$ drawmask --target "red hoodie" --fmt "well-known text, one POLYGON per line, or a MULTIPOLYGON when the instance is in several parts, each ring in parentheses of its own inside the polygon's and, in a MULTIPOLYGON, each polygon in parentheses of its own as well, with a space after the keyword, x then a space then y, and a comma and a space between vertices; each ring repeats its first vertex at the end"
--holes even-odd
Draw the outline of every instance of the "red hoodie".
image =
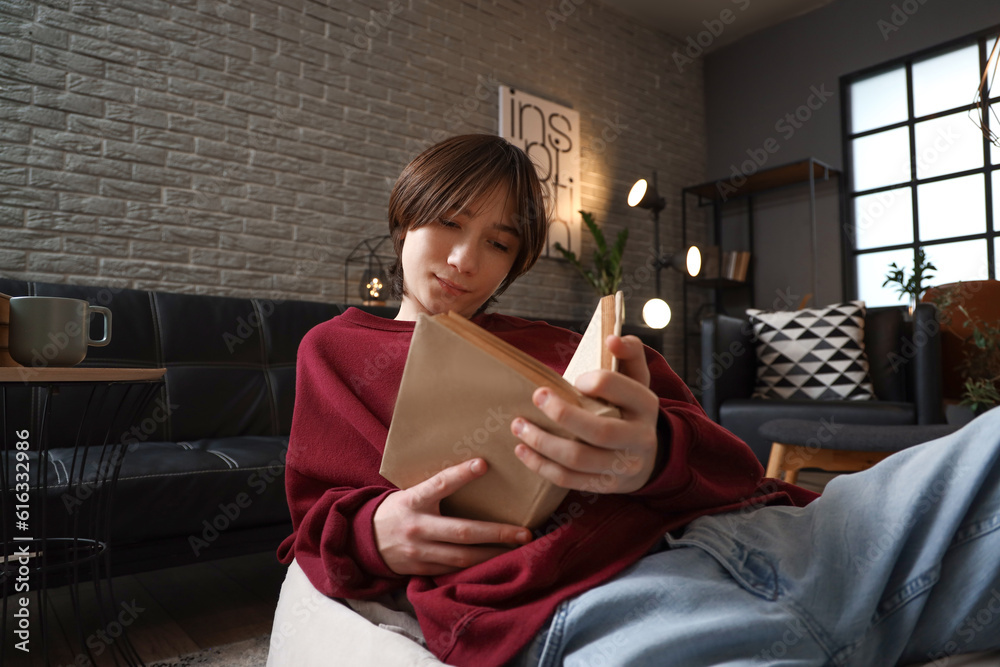
MULTIPOLYGON (((746 444, 708 418, 690 392, 658 353, 646 348, 652 390, 660 397, 659 442, 665 448, 662 467, 642 490, 626 495, 571 492, 533 542, 465 570, 438 577, 399 576, 388 569, 377 550, 371 521, 380 502, 397 488, 377 474, 415 322, 387 320, 353 308, 309 331, 299 347, 295 406, 286 467, 286 489, 294 530, 278 549, 279 559, 286 564, 295 558, 313 585, 326 596, 356 599, 370 598, 405 586, 431 652, 450 664, 486 667, 504 664, 534 637, 561 601, 602 583, 642 557, 667 532, 681 527, 700 516, 749 506, 807 504, 815 494, 764 476, 761 466, 746 444)), ((489 314, 473 321, 562 374, 580 337, 571 331, 509 316, 489 314)))

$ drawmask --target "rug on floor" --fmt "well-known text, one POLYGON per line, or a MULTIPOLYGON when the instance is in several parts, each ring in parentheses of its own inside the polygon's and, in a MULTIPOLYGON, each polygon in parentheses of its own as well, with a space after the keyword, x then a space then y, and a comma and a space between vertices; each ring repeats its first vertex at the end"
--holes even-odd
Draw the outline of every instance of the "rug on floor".
POLYGON ((196 665, 200 667, 264 667, 267 659, 269 643, 269 634, 221 646, 205 649, 189 654, 161 661, 149 663, 147 667, 187 667, 196 665))

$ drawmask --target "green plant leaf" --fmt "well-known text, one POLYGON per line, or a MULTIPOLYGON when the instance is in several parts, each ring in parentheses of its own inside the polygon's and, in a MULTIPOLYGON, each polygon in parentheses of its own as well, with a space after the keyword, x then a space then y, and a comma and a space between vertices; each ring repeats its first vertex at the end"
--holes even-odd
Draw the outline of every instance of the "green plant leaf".
POLYGON ((584 223, 594 239, 595 247, 591 261, 593 269, 585 268, 575 253, 564 248, 560 243, 556 242, 554 246, 581 274, 601 297, 615 292, 620 284, 623 271, 621 263, 628 234, 628 230, 624 229, 619 232, 614 246, 609 248, 605 238, 592 213, 580 210, 584 223))
POLYGON ((908 276, 905 267, 898 266, 895 262, 890 263, 882 286, 885 287, 894 284, 896 293, 900 296, 909 294, 917 299, 930 287, 925 283, 936 276, 928 272, 937 270, 933 263, 927 261, 926 254, 922 248, 918 248, 915 255, 912 274, 908 276))
POLYGON ((580 210, 580 212, 582 219, 594 238, 597 249, 604 253, 607 251, 607 245, 603 234, 599 226, 597 225, 592 213, 580 210))
MULTIPOLYGON (((614 264, 620 264, 623 255, 624 247, 628 237, 628 229, 626 228, 619 232, 614 246, 611 253, 611 262, 614 264)), ((619 273, 620 271, 620 265, 619 267, 619 273)))
POLYGON ((985 333, 977 328, 974 330, 973 335, 974 341, 977 347, 981 349, 986 349, 988 344, 987 337, 985 333))

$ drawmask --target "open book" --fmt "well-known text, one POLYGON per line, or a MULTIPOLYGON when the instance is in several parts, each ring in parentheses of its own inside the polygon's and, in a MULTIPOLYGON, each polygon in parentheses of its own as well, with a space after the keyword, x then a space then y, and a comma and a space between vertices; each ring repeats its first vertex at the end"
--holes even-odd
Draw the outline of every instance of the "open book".
POLYGON ((620 334, 623 315, 622 292, 602 299, 563 376, 456 313, 418 316, 393 414, 379 474, 403 490, 417 484, 445 468, 479 456, 488 462, 488 472, 444 500, 440 509, 447 515, 536 527, 553 512, 568 492, 530 471, 513 452, 520 440, 510 432, 510 422, 519 415, 555 434, 571 437, 534 406, 531 395, 538 386, 547 386, 563 398, 596 414, 618 416, 618 408, 581 394, 572 384, 582 373, 599 368, 617 370, 617 361, 603 343, 609 334, 620 334))

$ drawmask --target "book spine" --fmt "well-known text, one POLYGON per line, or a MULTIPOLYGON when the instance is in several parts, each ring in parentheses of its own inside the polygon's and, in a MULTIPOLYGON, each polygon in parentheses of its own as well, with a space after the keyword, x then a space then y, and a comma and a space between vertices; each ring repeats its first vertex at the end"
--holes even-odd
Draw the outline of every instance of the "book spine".
POLYGON ((737 266, 735 274, 735 279, 742 282, 746 281, 750 258, 750 252, 746 251, 739 251, 737 261, 737 266))
POLYGON ((728 251, 723 254, 723 277, 730 280, 735 280, 736 262, 736 253, 733 251, 728 251))

